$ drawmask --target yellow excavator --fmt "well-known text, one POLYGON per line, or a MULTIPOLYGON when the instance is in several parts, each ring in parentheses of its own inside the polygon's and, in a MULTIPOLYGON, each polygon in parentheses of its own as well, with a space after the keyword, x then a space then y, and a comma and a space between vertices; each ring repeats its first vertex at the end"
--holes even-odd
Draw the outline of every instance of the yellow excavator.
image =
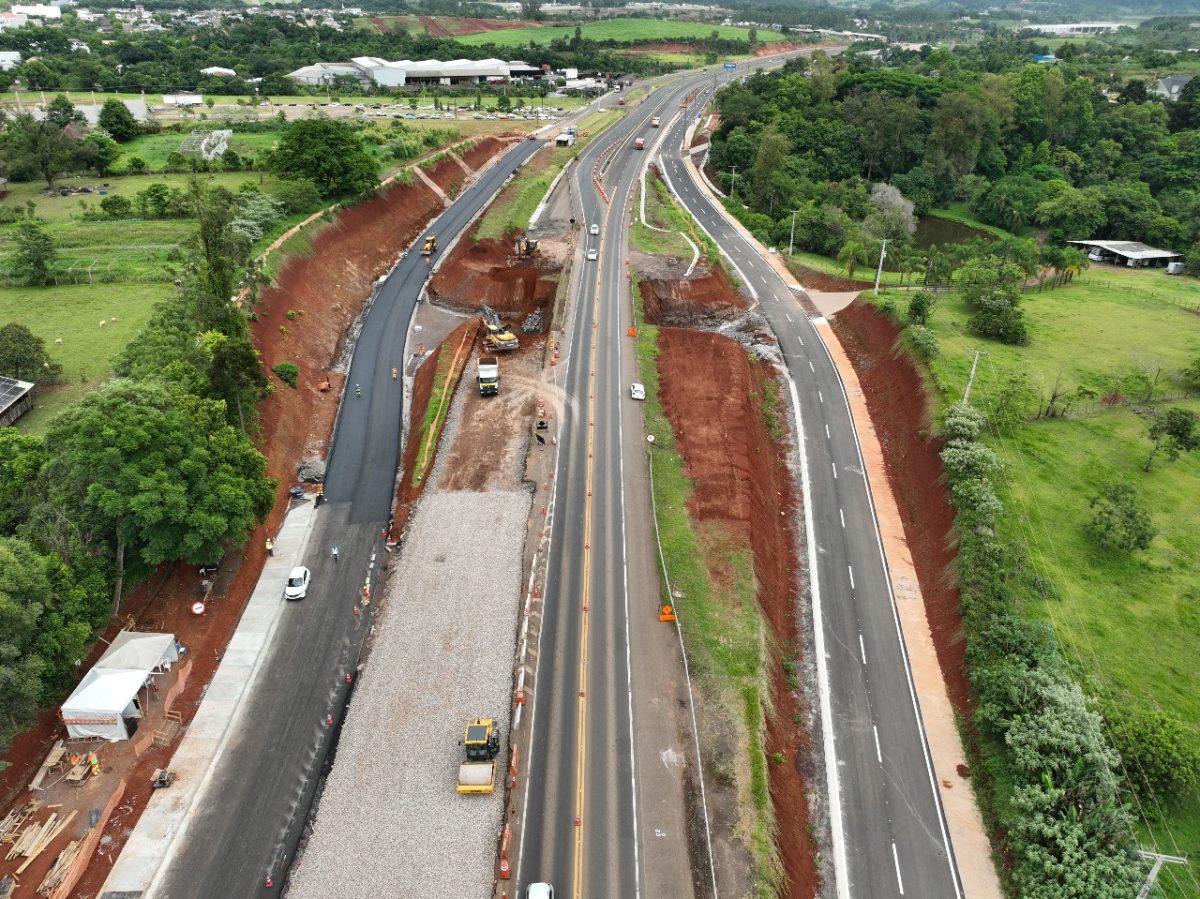
POLYGON ((509 327, 502 322, 498 314, 488 306, 484 305, 481 311, 481 317, 485 328, 484 343, 487 350, 495 352, 503 352, 514 351, 519 348, 519 340, 509 327))

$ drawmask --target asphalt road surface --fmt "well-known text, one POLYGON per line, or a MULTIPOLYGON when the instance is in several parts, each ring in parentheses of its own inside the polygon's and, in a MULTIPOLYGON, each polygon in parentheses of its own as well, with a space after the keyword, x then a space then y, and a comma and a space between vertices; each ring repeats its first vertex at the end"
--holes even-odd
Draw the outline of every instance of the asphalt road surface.
MULTIPOLYGON (((402 379, 392 379, 392 367, 403 370, 406 335, 415 304, 429 271, 426 261, 414 250, 390 272, 365 319, 356 345, 330 453, 324 505, 317 516, 304 562, 313 574, 307 598, 287 608, 275 634, 273 649, 247 702, 238 733, 216 766, 202 811, 193 819, 157 894, 172 899, 201 899, 276 896, 299 839, 336 729, 326 724, 326 714, 339 722, 347 700, 345 673, 355 666, 369 617, 352 615, 353 604, 367 578, 370 555, 381 550, 381 531, 388 520, 399 457, 404 400, 402 379), (274 889, 264 886, 267 872, 274 878, 274 889), (336 562, 330 552, 335 543, 340 548, 336 562)), ((542 142, 522 141, 476 181, 425 232, 437 235, 443 249, 542 142)))
POLYGON ((688 124, 700 105, 674 122, 662 149, 663 168, 676 195, 731 259, 743 284, 755 293, 776 335, 797 393, 806 459, 811 538, 815 545, 814 592, 822 614, 824 649, 828 671, 828 708, 831 712, 834 759, 828 761, 841 814, 833 805, 836 865, 847 873, 838 884, 838 896, 949 899, 962 895, 921 726, 864 470, 845 394, 833 363, 810 320, 779 275, 719 212, 693 182, 679 150, 688 124))
MULTIPOLYGON (((559 897, 640 897, 645 891, 646 852, 655 850, 641 827, 640 803, 652 799, 639 795, 635 758, 637 662, 630 653, 630 556, 626 529, 621 402, 628 402, 622 357, 628 320, 624 229, 631 190, 645 154, 634 148, 634 137, 645 137, 648 147, 659 133, 649 127, 650 118, 672 116, 688 93, 714 80, 711 72, 670 79, 581 152, 572 176, 583 215, 580 232, 583 249, 598 249, 598 261, 577 260, 584 268, 572 301, 560 454, 556 471, 556 493, 532 714, 532 740, 527 776, 528 790, 514 895, 521 896, 530 882, 551 882, 559 897), (603 166, 607 205, 594 187, 590 176, 597 161, 603 166), (587 233, 592 223, 600 224, 599 236, 587 233)), ((680 883, 671 897, 692 896, 692 883, 680 883)), ((686 857, 675 866, 689 870, 686 857)))

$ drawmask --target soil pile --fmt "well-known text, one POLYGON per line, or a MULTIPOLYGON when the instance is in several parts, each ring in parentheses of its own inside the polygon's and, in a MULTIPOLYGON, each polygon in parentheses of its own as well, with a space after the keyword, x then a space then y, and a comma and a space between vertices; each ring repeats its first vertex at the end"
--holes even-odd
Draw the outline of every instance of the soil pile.
POLYGON ((967 715, 971 705, 964 663, 965 640, 962 627, 959 593, 951 570, 956 557, 952 529, 954 518, 948 491, 942 479, 941 440, 924 436, 930 429, 928 403, 921 375, 911 360, 897 350, 900 327, 858 299, 833 317, 832 325, 858 375, 883 450, 888 478, 899 508, 918 577, 941 671, 957 713, 967 715))
MULTIPOLYGON (((799 644, 794 599, 796 588, 796 536, 792 526, 796 504, 784 449, 771 439, 759 395, 775 388, 772 369, 752 360, 737 342, 717 334, 665 326, 659 332, 659 366, 662 403, 676 435, 686 474, 695 482, 688 510, 697 521, 714 523, 731 538, 752 548, 759 603, 778 643, 791 655, 799 644)), ((809 833, 806 779, 812 775, 794 763, 769 765, 770 791, 778 828, 777 845, 787 879, 783 895, 796 899, 816 896, 821 882, 814 861, 816 848, 809 833)), ((807 759, 810 737, 796 722, 804 720, 806 708, 801 693, 790 688, 781 665, 774 664, 772 695, 775 713, 768 722, 767 754, 781 753, 789 760, 807 759)), ((714 580, 724 578, 723 572, 713 572, 714 580)))
POLYGON ((650 323, 663 325, 718 326, 739 316, 749 306, 741 294, 732 287, 724 270, 717 268, 704 275, 686 280, 646 279, 639 281, 645 319, 650 323))
POLYGON ((788 267, 793 272, 804 287, 829 292, 839 292, 861 290, 873 287, 873 282, 867 282, 830 274, 816 270, 795 262, 789 262, 788 267))
POLYGON ((506 240, 490 239, 475 241, 468 238, 461 241, 430 282, 428 288, 429 297, 437 304, 462 311, 475 312, 485 303, 505 317, 520 318, 539 308, 549 310, 557 289, 558 264, 544 256, 518 260, 513 254, 514 244, 506 240))

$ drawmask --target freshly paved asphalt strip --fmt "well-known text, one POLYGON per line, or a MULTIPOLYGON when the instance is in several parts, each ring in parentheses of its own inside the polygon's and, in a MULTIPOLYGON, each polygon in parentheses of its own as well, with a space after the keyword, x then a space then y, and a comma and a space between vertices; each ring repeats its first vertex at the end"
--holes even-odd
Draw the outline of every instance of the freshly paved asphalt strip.
POLYGON ((826 760, 834 801, 840 801, 840 814, 834 812, 835 863, 839 869, 838 896, 868 897, 914 896, 923 899, 959 899, 961 888, 933 778, 864 469, 842 384, 815 328, 777 272, 741 235, 693 182, 679 150, 695 107, 673 124, 663 152, 664 169, 675 194, 729 257, 740 279, 756 297, 775 332, 795 390, 807 469, 809 526, 814 550, 813 591, 820 608, 828 677, 826 703, 832 718, 831 746, 834 758, 826 760))
MULTIPOLYGON (((157 858, 145 858, 144 864, 158 866, 147 896, 195 899, 276 896, 293 856, 347 696, 344 673, 355 666, 370 616, 350 612, 369 574, 369 556, 381 549, 380 533, 390 513, 405 407, 403 382, 392 379, 391 367, 402 367, 406 334, 419 293, 429 273, 426 261, 411 251, 381 283, 357 340, 331 450, 323 505, 317 514, 302 563, 313 571, 307 599, 284 608, 261 661, 258 678, 238 705, 226 747, 201 790, 157 858), (340 547, 337 561, 330 556, 333 545, 340 547), (265 886, 267 873, 276 886, 265 886)), ((543 143, 523 140, 486 171, 429 228, 443 247, 462 230, 510 176, 543 143)))

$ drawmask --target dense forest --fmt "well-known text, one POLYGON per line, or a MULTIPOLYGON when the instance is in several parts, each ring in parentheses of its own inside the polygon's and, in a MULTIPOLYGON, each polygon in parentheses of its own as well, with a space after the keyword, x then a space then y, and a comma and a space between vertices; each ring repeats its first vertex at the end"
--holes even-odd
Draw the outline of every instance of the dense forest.
MULTIPOLYGON (((793 227, 796 246, 836 258, 849 246, 890 238, 889 255, 898 262, 904 257, 907 232, 872 214, 871 183, 885 183, 899 190, 920 216, 931 208, 963 203, 977 219, 1020 235, 1043 230, 1051 242, 1091 238, 1138 240, 1182 252, 1198 246, 1200 231, 1200 82, 1189 83, 1178 102, 1168 105, 1149 96, 1144 79, 1110 85, 1087 74, 1097 63, 1080 55, 1052 64, 1031 62, 1034 44, 1005 38, 953 50, 889 51, 882 60, 859 54, 791 63, 782 72, 757 76, 718 95, 721 124, 712 141, 711 161, 726 189, 733 187, 753 212, 746 222, 771 243, 787 243, 793 227)), ((1191 259, 1200 265, 1200 251, 1192 250, 1191 259)))

